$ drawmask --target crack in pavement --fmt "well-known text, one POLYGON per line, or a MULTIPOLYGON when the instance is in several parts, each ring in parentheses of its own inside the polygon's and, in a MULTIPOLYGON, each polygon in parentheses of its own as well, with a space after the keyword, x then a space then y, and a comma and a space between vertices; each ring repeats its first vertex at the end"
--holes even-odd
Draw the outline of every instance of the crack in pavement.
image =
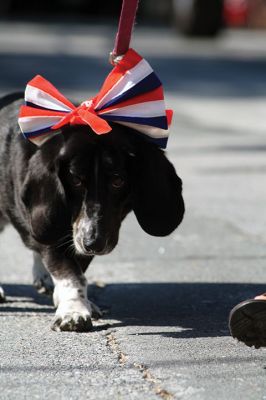
MULTIPOLYGON (((142 364, 135 362, 131 365, 142 374, 142 378, 149 384, 153 392, 163 400, 170 400, 174 399, 174 395, 165 389, 161 388, 161 381, 153 376, 148 367, 142 364)), ((128 357, 123 353, 118 344, 115 335, 111 332, 106 334, 107 345, 110 349, 117 357, 119 364, 123 366, 127 363, 128 357)))
POLYGON ((112 333, 107 333, 106 336, 107 341, 107 345, 111 350, 113 353, 117 355, 118 360, 121 365, 123 365, 126 363, 127 359, 126 355, 121 351, 118 345, 117 341, 115 337, 112 333))
POLYGON ((170 392, 166 390, 161 387, 161 382, 152 375, 147 366, 146 366, 142 364, 134 363, 134 367, 138 369, 142 374, 143 379, 150 383, 156 395, 160 396, 163 400, 170 400, 174 399, 174 396, 170 392))

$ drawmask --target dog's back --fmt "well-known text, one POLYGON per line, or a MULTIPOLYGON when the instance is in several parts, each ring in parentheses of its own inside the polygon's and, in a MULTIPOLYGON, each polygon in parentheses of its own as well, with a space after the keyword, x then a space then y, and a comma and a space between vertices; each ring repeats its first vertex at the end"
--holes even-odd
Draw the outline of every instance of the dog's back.
POLYGON ((6 222, 10 221, 23 237, 25 233, 25 224, 23 220, 17 212, 18 208, 16 204, 19 200, 19 190, 27 169, 28 160, 35 151, 35 146, 23 139, 18 124, 18 114, 19 108, 23 103, 23 93, 17 92, 5 96, 0 99, 0 226, 2 229, 6 222))

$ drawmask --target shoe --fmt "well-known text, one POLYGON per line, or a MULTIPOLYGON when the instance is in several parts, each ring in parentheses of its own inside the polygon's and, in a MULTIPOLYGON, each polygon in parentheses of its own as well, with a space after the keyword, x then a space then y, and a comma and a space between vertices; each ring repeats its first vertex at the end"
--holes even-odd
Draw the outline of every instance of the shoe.
POLYGON ((242 302, 235 306, 231 311, 229 317, 229 326, 230 332, 232 336, 240 341, 245 343, 249 347, 255 346, 255 348, 266 347, 266 300, 254 299, 250 299, 242 302))

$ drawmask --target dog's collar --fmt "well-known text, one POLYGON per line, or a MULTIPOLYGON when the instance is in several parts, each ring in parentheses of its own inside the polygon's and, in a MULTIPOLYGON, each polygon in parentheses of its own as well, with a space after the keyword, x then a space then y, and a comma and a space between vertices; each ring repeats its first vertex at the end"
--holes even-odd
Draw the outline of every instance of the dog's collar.
POLYGON ((98 95, 81 103, 77 108, 67 99, 48 81, 38 74, 26 85, 25 98, 26 105, 21 106, 18 123, 25 138, 39 146, 54 135, 65 125, 89 125, 96 134, 105 134, 113 130, 107 121, 111 121, 131 127, 145 135, 160 147, 165 148, 167 144, 168 134, 168 128, 171 122, 173 111, 165 109, 163 88, 161 82, 147 61, 132 49, 129 49, 107 77, 98 95))

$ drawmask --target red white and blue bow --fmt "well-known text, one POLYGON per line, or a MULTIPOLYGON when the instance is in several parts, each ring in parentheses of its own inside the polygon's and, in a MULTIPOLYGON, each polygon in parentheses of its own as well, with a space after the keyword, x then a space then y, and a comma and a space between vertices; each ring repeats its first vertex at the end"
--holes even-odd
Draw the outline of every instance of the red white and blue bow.
POLYGON ((98 95, 82 103, 78 108, 67 99, 49 82, 39 75, 35 77, 27 84, 25 94, 26 105, 21 107, 18 121, 23 135, 32 142, 39 146, 54 135, 59 133, 61 128, 66 125, 88 125, 97 135, 105 134, 113 130, 107 121, 111 121, 131 127, 145 135, 160 147, 165 148, 168 140, 168 127, 171 122, 173 111, 165 109, 163 88, 161 82, 147 61, 130 48, 107 77, 98 95))

